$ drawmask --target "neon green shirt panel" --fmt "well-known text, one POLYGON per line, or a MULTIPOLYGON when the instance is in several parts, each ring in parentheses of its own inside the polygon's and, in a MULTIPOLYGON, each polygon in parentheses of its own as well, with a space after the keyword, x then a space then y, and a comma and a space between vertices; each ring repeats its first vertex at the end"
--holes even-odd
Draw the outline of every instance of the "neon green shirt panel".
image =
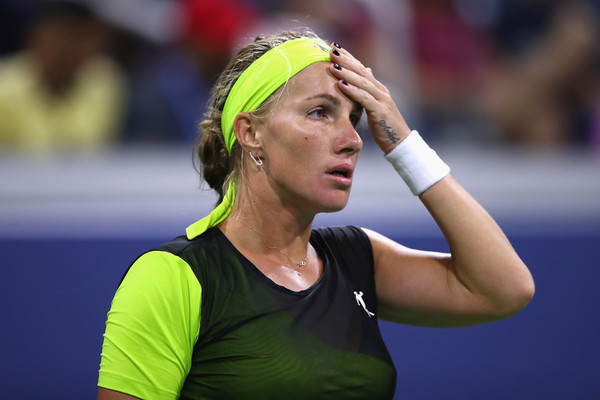
POLYGON ((114 390, 144 399, 176 399, 190 370, 193 349, 199 335, 201 298, 202 289, 200 283, 187 263, 176 255, 161 251, 152 251, 143 255, 134 262, 121 283, 113 299, 107 319, 101 358, 98 386, 114 390))

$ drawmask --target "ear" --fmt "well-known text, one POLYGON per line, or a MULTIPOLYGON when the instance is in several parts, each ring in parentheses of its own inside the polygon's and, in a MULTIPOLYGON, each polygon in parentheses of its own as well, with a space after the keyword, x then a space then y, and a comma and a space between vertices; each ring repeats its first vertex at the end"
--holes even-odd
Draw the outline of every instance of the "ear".
POLYGON ((257 122, 249 113, 242 112, 238 114, 234 120, 233 129, 237 140, 245 151, 250 152, 260 157, 261 140, 257 122))

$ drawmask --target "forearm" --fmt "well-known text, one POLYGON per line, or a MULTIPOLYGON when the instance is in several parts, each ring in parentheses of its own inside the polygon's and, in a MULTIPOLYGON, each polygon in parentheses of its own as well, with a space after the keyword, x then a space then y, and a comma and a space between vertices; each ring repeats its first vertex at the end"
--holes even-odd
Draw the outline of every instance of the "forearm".
POLYGON ((508 316, 521 310, 533 296, 534 288, 533 280, 529 271, 517 254, 503 232, 493 219, 483 208, 452 176, 448 175, 419 196, 437 223, 447 240, 452 258, 452 271, 460 282, 468 291, 482 300, 489 308, 491 313, 508 316))

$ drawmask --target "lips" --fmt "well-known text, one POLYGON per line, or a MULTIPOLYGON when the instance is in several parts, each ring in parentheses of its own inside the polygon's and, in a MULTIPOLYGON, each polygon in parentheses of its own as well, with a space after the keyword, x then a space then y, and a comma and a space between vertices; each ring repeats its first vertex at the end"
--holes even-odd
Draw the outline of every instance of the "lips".
POLYGON ((342 164, 340 164, 328 170, 326 173, 331 175, 340 176, 348 178, 351 178, 353 173, 354 168, 352 164, 346 163, 342 164))
POLYGON ((354 168, 352 164, 344 163, 345 164, 340 164, 326 171, 326 174, 336 181, 345 185, 350 185, 352 181, 353 172, 354 168))

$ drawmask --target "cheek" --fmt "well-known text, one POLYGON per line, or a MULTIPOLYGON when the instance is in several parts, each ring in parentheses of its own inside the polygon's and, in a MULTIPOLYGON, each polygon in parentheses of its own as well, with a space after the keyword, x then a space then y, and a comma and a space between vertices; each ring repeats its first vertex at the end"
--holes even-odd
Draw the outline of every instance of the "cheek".
MULTIPOLYGON (((269 126, 269 135, 263 143, 268 158, 271 162, 273 168, 285 170, 294 170, 297 174, 309 174, 308 168, 313 167, 323 161, 327 154, 329 146, 327 139, 328 135, 319 128, 309 124, 305 125, 300 124, 292 118, 287 119, 283 118, 277 123, 269 126)), ((275 169, 271 172, 275 173, 275 169)))
POLYGON ((320 163, 323 157, 317 150, 321 147, 316 145, 317 141, 313 138, 308 136, 298 136, 296 141, 282 142, 276 147, 272 147, 269 152, 269 173, 274 180, 283 183, 292 185, 297 184, 305 187, 314 181, 318 170, 320 170, 320 163))
POLYGON ((315 139, 310 133, 306 133, 306 130, 294 125, 291 123, 289 124, 281 124, 272 128, 275 128, 271 131, 275 133, 268 139, 270 140, 264 142, 265 146, 265 149, 270 156, 277 157, 285 155, 293 155, 294 157, 307 156, 306 152, 310 152, 311 146, 314 147, 315 139))

